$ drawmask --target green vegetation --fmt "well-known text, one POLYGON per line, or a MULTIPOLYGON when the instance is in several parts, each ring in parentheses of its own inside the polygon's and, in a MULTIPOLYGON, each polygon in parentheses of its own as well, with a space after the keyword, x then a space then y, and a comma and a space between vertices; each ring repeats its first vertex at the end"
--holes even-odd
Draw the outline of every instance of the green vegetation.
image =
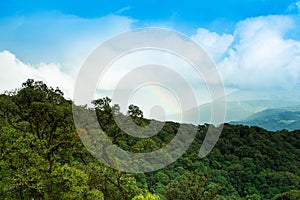
MULTIPOLYGON (((180 200, 189 199, 243 199, 247 200, 264 199, 300 199, 300 130, 270 132, 258 127, 225 124, 221 137, 212 152, 204 159, 198 159, 198 153, 208 127, 208 124, 198 126, 196 138, 186 153, 174 163, 158 171, 147 173, 130 174, 111 169, 102 164, 93 157, 82 144, 77 132, 85 133, 84 128, 76 132, 72 119, 72 102, 64 98, 61 90, 48 87, 43 83, 27 80, 20 89, 0 95, 0 199, 116 199, 153 200, 176 199, 180 200)), ((130 104, 128 115, 121 114, 119 105, 112 105, 109 97, 93 101, 99 122, 103 130, 113 143, 128 151, 137 152, 149 152, 160 148, 169 143, 176 134, 179 124, 171 122, 166 122, 162 130, 156 135, 150 138, 138 139, 128 135, 118 128, 113 119, 114 114, 120 115, 124 121, 130 116, 135 123, 145 127, 151 120, 144 119, 142 111, 136 106, 130 104)))
POLYGON ((292 131, 293 130, 299 130, 300 128, 300 110, 299 106, 295 106, 291 107, 278 109, 267 109, 263 111, 254 114, 242 121, 232 122, 234 124, 255 125, 265 128, 265 129, 273 131, 280 130, 284 129, 292 131))

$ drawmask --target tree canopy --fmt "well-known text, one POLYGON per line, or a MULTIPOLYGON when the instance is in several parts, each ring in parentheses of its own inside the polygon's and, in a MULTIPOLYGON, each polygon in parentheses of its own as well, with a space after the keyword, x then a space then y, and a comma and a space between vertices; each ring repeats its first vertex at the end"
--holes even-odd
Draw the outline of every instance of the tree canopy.
MULTIPOLYGON (((129 200, 188 199, 289 199, 293 200, 300 199, 300 130, 290 131, 285 130, 273 132, 254 126, 246 126, 225 124, 220 138, 212 152, 205 158, 199 160, 198 153, 208 128, 208 124, 196 126, 197 132, 195 139, 185 154, 172 164, 158 171, 134 174, 121 172, 110 168, 101 163, 92 156, 83 145, 78 134, 83 134, 87 131, 83 128, 75 129, 72 117, 72 106, 73 102, 64 98, 62 91, 49 87, 42 82, 29 79, 18 89, 0 95, 0 196, 4 199, 120 199, 129 200)), ((143 113, 137 105, 129 105, 127 115, 120 113, 120 105, 112 105, 111 99, 106 97, 92 101, 95 108, 81 108, 96 113, 99 124, 104 132, 114 144, 128 151, 143 153, 148 152, 162 148, 174 138, 179 127, 178 123, 166 121, 159 133, 149 138, 136 138, 125 133, 114 121, 114 114, 126 123, 130 117, 137 125, 146 126, 151 120, 143 118, 143 113)))

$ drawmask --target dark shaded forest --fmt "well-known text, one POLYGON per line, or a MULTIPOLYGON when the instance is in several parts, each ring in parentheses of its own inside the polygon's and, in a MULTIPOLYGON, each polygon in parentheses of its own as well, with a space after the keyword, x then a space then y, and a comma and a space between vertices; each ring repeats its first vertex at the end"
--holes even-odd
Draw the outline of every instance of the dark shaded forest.
MULTIPOLYGON (((197 126, 197 133, 195 139, 187 151, 176 161, 170 165, 157 171, 145 173, 126 173, 109 168, 94 158, 83 145, 73 122, 72 109, 72 101, 65 99, 62 92, 58 88, 54 89, 41 82, 29 79, 18 89, 0 95, 0 199, 71 199, 146 200, 166 199, 175 200, 243 199, 252 200, 266 199, 279 200, 300 200, 300 130, 290 131, 284 130, 273 132, 254 126, 248 126, 224 124, 223 131, 217 144, 209 155, 202 159, 197 156, 209 125, 207 124, 197 126)), ((113 119, 113 114, 121 115, 125 119, 131 117, 135 123, 141 126, 146 126, 151 120, 143 118, 143 113, 138 106, 129 105, 127 116, 122 114, 118 105, 112 105, 109 97, 93 101, 94 108, 80 107, 84 109, 95 111, 100 125, 107 136, 116 145, 128 151, 137 152, 148 152, 159 149, 170 142, 177 132, 179 123, 167 122, 157 135, 145 139, 135 138, 124 133, 116 124, 113 119)))

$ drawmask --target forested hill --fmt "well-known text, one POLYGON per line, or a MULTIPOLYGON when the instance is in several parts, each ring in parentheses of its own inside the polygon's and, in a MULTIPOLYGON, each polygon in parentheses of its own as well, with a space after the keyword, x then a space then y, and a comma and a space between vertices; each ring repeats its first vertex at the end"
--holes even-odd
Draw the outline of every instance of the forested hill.
MULTIPOLYGON (((106 167, 93 157, 83 145, 75 129, 72 116, 72 102, 64 98, 61 90, 51 88, 41 82, 35 82, 29 79, 18 90, 0 95, 0 195, 1 199, 92 199, 125 200, 130 199, 139 200, 176 199, 180 200, 189 199, 245 199, 249 200, 268 199, 278 200, 283 199, 300 200, 300 130, 290 131, 285 130, 273 132, 257 127, 225 124, 220 138, 212 152, 205 158, 199 160, 198 153, 209 125, 198 125, 196 137, 186 153, 175 162, 164 168, 154 172, 133 174, 125 173, 106 167)), ((133 105, 129 107, 128 115, 124 116, 119 112, 119 106, 111 104, 109 97, 93 101, 99 122, 106 134, 113 143, 126 150, 136 152, 147 152, 159 149, 169 143, 175 135, 179 127, 179 123, 167 122, 159 133, 151 138, 137 139, 126 134, 118 128, 112 119, 113 112, 125 118, 131 117, 137 125, 144 126, 149 124, 150 120, 144 119, 142 111, 138 107, 133 105)))
POLYGON ((300 106, 296 106, 292 107, 285 108, 271 109, 267 109, 260 112, 254 114, 250 116, 244 120, 235 122, 231 122, 229 123, 235 124, 254 125, 262 127, 268 130, 274 131, 279 130, 285 129, 288 130, 299 130, 300 128, 300 106))

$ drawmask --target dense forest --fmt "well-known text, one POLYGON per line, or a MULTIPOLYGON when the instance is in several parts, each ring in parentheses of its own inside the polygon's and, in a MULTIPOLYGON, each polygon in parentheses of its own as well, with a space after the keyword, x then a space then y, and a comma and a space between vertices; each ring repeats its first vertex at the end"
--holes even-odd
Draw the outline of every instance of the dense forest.
MULTIPOLYGON (((196 138, 184 155, 170 165, 157 171, 145 173, 126 173, 109 168, 94 158, 84 146, 73 123, 72 106, 73 102, 64 98, 63 94, 58 88, 54 89, 39 81, 29 79, 18 89, 0 94, 0 199, 69 199, 148 200, 169 199, 173 200, 244 199, 250 200, 269 199, 278 200, 282 199, 300 200, 300 130, 290 131, 284 130, 273 132, 254 126, 248 126, 224 124, 223 131, 217 144, 209 155, 201 160, 197 155, 208 128, 208 124, 197 126, 196 138)), ((99 123, 105 133, 113 143, 126 150, 134 152, 149 152, 168 144, 176 134, 179 124, 172 122, 166 122, 158 134, 150 138, 138 139, 124 133, 116 124, 113 119, 113 114, 117 113, 125 118, 131 117, 138 126, 146 126, 151 120, 143 119, 143 113, 137 106, 131 105, 126 115, 121 114, 119 105, 113 105, 108 97, 93 101, 94 108, 80 107, 96 112, 99 123)))

